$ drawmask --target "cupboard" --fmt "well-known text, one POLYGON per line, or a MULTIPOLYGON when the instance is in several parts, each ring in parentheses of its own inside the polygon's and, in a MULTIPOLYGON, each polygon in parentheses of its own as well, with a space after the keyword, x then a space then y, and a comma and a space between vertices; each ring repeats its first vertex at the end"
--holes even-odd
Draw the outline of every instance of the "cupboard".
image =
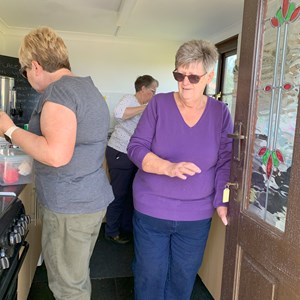
POLYGON ((23 203, 25 207, 26 214, 30 216, 31 220, 29 227, 29 231, 26 239, 29 244, 29 249, 19 274, 18 281, 18 300, 25 300, 27 299, 36 269, 41 253, 41 221, 38 208, 35 189, 34 184, 28 184, 19 196, 23 203))

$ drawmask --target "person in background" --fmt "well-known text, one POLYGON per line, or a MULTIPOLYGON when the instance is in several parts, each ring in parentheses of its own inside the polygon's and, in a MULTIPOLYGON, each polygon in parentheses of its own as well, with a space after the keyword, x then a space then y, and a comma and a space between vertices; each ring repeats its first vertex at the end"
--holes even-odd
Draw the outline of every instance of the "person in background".
POLYGON ((211 219, 215 209, 225 225, 227 224, 227 206, 222 201, 222 194, 229 177, 232 146, 232 140, 227 137, 227 133, 232 133, 233 127, 230 114, 225 104, 203 94, 205 87, 213 78, 215 65, 218 59, 218 52, 212 43, 202 40, 192 40, 181 45, 176 53, 174 77, 178 84, 178 91, 158 94, 148 104, 128 145, 128 156, 139 168, 133 183, 134 210, 133 225, 135 255, 133 265, 135 300, 162 300, 186 300, 190 299, 195 279, 201 263, 211 223, 211 219))
POLYGON ((113 192, 115 197, 114 201, 110 204, 107 210, 106 217, 105 238, 111 241, 120 244, 128 243, 131 239, 132 231, 132 217, 133 213, 132 194, 132 184, 137 168, 128 158, 127 153, 127 148, 130 138, 134 131, 142 113, 149 101, 155 95, 159 82, 150 75, 144 75, 138 77, 135 82, 135 89, 136 93, 133 95, 127 95, 123 97, 115 108, 114 113, 116 124, 113 132, 109 140, 106 152, 106 156, 113 192))
POLYGON ((106 149, 109 126, 109 112, 106 102, 90 77, 77 77, 72 73, 69 61, 67 49, 62 39, 51 28, 41 27, 32 31, 24 37, 19 52, 19 59, 21 66, 21 73, 35 90, 40 93, 39 101, 32 114, 29 124, 29 132, 16 126, 4 111, 0 113, 0 136, 4 136, 18 146, 25 152, 33 157, 34 161, 37 197, 41 206, 42 220, 42 253, 47 270, 49 286, 55 298, 61 300, 72 299, 89 300, 91 296, 91 286, 89 274, 89 263, 107 207, 113 199, 113 193, 105 172, 102 166, 106 149))

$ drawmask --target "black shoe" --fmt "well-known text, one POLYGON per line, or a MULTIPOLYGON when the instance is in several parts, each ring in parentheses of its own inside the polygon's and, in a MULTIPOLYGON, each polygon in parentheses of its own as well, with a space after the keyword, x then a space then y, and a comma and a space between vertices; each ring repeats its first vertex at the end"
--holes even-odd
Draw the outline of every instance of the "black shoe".
POLYGON ((105 236, 105 239, 109 241, 113 242, 117 244, 126 244, 130 242, 131 240, 130 238, 124 235, 118 235, 114 237, 110 236, 105 236))

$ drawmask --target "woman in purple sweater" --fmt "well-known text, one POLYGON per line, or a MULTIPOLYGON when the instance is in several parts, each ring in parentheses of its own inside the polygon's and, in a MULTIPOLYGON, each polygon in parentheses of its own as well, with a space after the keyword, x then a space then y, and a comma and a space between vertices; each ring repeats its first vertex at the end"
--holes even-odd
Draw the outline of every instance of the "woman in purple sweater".
POLYGON ((227 207, 222 201, 222 193, 229 178, 232 141, 226 136, 233 131, 231 116, 225 104, 203 94, 206 86, 213 78, 215 65, 218 58, 218 52, 212 43, 201 40, 197 41, 193 40, 183 44, 178 50, 176 55, 174 77, 178 82, 178 91, 156 95, 149 103, 141 118, 128 146, 128 156, 139 168, 133 184, 134 204, 135 211, 133 220, 134 232, 135 260, 133 264, 136 300, 176 300, 190 299, 196 275, 200 267, 209 231, 212 216, 215 209, 225 225, 227 225, 227 207))

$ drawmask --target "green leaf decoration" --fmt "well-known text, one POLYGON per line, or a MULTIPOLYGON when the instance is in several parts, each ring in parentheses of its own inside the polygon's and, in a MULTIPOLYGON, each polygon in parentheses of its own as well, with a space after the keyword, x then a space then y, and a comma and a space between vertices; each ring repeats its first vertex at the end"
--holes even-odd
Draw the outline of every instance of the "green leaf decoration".
POLYGON ((265 154, 262 156, 262 160, 264 165, 267 165, 267 162, 270 155, 270 150, 267 150, 265 154))
POLYGON ((278 167, 279 163, 279 161, 276 154, 276 151, 272 151, 272 155, 273 163, 274 167, 278 167))
POLYGON ((286 21, 290 21, 291 16, 292 14, 295 9, 295 3, 290 3, 289 8, 287 14, 285 18, 286 21))
POLYGON ((284 22, 284 19, 282 14, 282 10, 283 9, 279 8, 276 14, 276 16, 279 21, 279 22, 281 26, 284 22))

